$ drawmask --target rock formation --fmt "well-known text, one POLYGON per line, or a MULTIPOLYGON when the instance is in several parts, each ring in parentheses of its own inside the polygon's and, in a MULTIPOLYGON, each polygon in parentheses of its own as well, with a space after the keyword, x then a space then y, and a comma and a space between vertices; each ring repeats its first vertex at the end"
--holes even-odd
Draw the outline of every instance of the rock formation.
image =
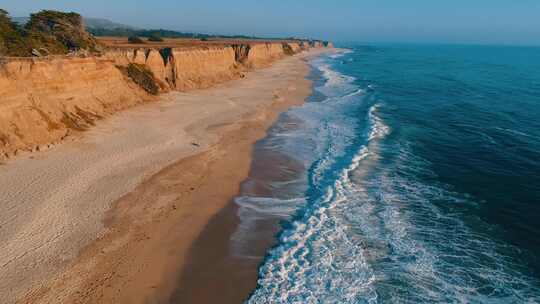
POLYGON ((21 150, 34 150, 57 141, 75 131, 82 131, 91 125, 99 118, 150 99, 148 95, 121 73, 109 59, 92 57, 90 58, 54 58, 40 59, 36 58, 12 59, 0 63, 0 123, 0 156, 10 156, 21 150))
MULTIPOLYGON (((21 150, 35 150, 62 139, 73 132, 84 130, 96 120, 120 110, 152 99, 151 94, 172 90, 183 91, 209 87, 216 84, 240 77, 245 70, 267 66, 276 60, 303 51, 311 47, 323 47, 323 42, 290 41, 292 42, 268 42, 176 48, 146 49, 145 48, 106 50, 99 55, 94 55, 84 58, 73 56, 38 58, 5 58, 0 60, 0 133, 0 158, 10 156, 21 150)), ((34 26, 41 28, 47 25, 34 23, 34 26)), ((55 35, 52 29, 50 35, 55 35)))
POLYGON ((237 68, 236 55, 234 49, 230 46, 224 47, 210 47, 187 49, 172 49, 174 80, 175 85, 174 89, 182 91, 201 88, 207 88, 215 84, 236 78, 240 75, 237 68))

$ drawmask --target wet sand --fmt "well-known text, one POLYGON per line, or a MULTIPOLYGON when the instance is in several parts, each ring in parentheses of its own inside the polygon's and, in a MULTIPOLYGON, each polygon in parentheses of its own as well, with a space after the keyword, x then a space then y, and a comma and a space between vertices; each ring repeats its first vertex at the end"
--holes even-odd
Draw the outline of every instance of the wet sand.
MULTIPOLYGON (((253 226, 248 235, 242 235, 243 239, 233 244, 231 239, 237 231, 240 220, 238 215, 239 209, 237 204, 232 199, 229 204, 214 217, 193 244, 189 252, 186 264, 182 270, 178 286, 173 295, 171 303, 243 303, 257 285, 258 268, 269 248, 275 244, 280 221, 274 218, 260 219, 253 226), (207 292, 212 290, 217 292, 207 292)), ((270 186, 271 182, 290 181, 306 170, 302 165, 282 155, 276 155, 255 147, 254 158, 248 177, 243 183, 238 196, 246 195, 256 197, 272 197, 270 186), (279 170, 274 170, 282 166, 288 166, 289 176, 280 176, 279 170), (258 181, 258 185, 254 184, 253 181, 258 181)))
MULTIPOLYGON (((183 268, 177 287, 170 303, 243 303, 257 286, 258 269, 269 249, 276 244, 281 227, 281 217, 268 214, 243 214, 249 218, 242 223, 240 207, 235 200, 245 198, 280 199, 290 199, 305 191, 305 181, 307 169, 305 165, 281 151, 279 137, 274 134, 283 134, 285 128, 290 131, 299 127, 303 122, 290 115, 282 115, 267 132, 267 136, 254 144, 249 174, 242 183, 239 191, 226 207, 212 218, 190 248, 186 264, 183 268), (208 292, 210 289, 217 292, 208 292)), ((311 92, 309 100, 317 101, 315 94, 311 92)), ((316 74, 313 79, 318 79, 316 74)))
MULTIPOLYGON (((0 172, 0 181, 3 186, 0 198, 10 203, 1 205, 2 241, 4 245, 0 251, 1 271, 0 295, 10 303, 17 299, 22 303, 167 303, 182 296, 181 273, 193 263, 189 256, 192 245, 211 219, 230 202, 249 172, 253 144, 265 135, 265 131, 282 111, 293 105, 301 104, 310 93, 310 82, 304 78, 309 70, 303 54, 277 62, 270 68, 250 73, 246 79, 231 82, 216 88, 188 93, 173 93, 165 97, 170 101, 132 109, 102 123, 82 138, 36 155, 24 156, 3 166, 0 172)), ((227 228, 215 234, 216 248, 225 243, 227 228)), ((205 252, 211 260, 219 258, 211 255, 220 252, 214 248, 205 252)))

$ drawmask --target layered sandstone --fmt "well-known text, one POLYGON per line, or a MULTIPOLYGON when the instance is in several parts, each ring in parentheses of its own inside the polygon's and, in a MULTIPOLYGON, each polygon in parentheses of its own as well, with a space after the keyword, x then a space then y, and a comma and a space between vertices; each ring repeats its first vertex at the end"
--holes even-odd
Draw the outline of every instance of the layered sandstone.
POLYGON ((161 91, 177 90, 184 91, 209 87, 232 79, 239 78, 245 70, 267 66, 276 60, 288 55, 292 55, 312 47, 318 48, 324 46, 322 42, 289 41, 285 42, 245 43, 176 48, 146 49, 139 48, 129 49, 109 49, 99 56, 85 58, 73 57, 46 58, 36 59, 6 58, 0 65, 0 143, 0 158, 10 156, 21 150, 33 150, 40 149, 65 137, 75 131, 81 131, 94 123, 99 118, 150 99, 147 94, 122 72, 132 64, 145 67, 151 74, 161 91))
POLYGON ((0 124, 0 155, 5 157, 16 153, 20 150, 38 150, 67 136, 70 132, 81 131, 93 124, 95 120, 112 113, 142 102, 149 99, 143 91, 131 82, 117 69, 112 61, 102 58, 86 58, 22 59, 11 59, 0 64, 0 124))
POLYGON ((287 43, 287 44, 291 49, 294 53, 298 53, 302 51, 302 49, 300 45, 300 43, 296 42, 292 42, 294 43, 287 43))
POLYGON ((144 59, 144 63, 147 67, 154 75, 154 77, 160 82, 160 86, 167 85, 169 88, 174 82, 173 62, 169 61, 171 57, 162 54, 162 52, 166 52, 166 50, 161 50, 163 51, 153 49, 146 52, 146 56, 144 59))
POLYGON ((237 78, 241 75, 240 71, 244 69, 264 67, 287 55, 291 55, 301 52, 303 49, 298 42, 282 43, 269 43, 235 44, 220 46, 210 46, 191 48, 136 49, 131 49, 110 50, 105 52, 104 57, 113 60, 118 66, 126 66, 131 63, 146 65, 149 70, 153 72, 157 80, 168 89, 184 91, 193 89, 206 88, 218 83, 237 78))
POLYGON ((285 56, 285 52, 281 43, 259 43, 251 46, 251 48, 246 61, 246 65, 250 68, 258 68, 262 67, 267 66, 273 61, 281 58, 285 56))
POLYGON ((170 48, 142 50, 144 49, 122 50, 113 50, 105 52, 104 57, 113 60, 117 66, 126 66, 131 63, 141 64, 146 66, 154 75, 161 85, 165 84, 168 89, 184 91, 194 89, 206 88, 218 83, 236 78, 240 75, 235 51, 232 46, 214 46, 210 47, 172 49, 170 48))
POLYGON ((240 75, 235 57, 235 50, 230 46, 224 47, 214 47, 191 49, 173 49, 172 54, 174 65, 175 77, 174 81, 175 89, 183 91, 193 89, 206 88, 218 83, 236 78, 240 75))

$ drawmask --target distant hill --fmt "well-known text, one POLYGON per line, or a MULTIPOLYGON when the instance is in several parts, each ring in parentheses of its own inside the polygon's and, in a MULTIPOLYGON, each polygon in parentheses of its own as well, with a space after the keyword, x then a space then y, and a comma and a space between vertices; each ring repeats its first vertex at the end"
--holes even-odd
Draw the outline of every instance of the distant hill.
MULTIPOLYGON (((107 19, 101 18, 94 18, 82 17, 88 32, 97 37, 109 36, 120 37, 125 37, 136 36, 141 37, 182 38, 205 39, 221 38, 234 39, 245 39, 256 40, 260 39, 269 40, 298 40, 295 38, 285 38, 281 37, 277 38, 263 38, 254 36, 240 35, 215 35, 196 33, 184 32, 162 29, 143 29, 128 25, 117 23, 107 19)), ((16 23, 23 25, 29 21, 30 17, 13 17, 12 20, 16 23)))
MULTIPOLYGON (((82 17, 87 29, 101 29, 108 30, 119 29, 136 30, 139 28, 132 26, 118 23, 102 18, 96 18, 82 17)), ((19 24, 25 24, 29 21, 30 17, 13 17, 11 20, 19 24)))
POLYGON ((109 29, 122 28, 135 30, 139 28, 132 26, 118 23, 111 21, 107 19, 99 18, 83 18, 87 28, 98 28, 109 29))
POLYGON ((88 28, 87 30, 96 37, 110 36, 115 37, 129 37, 133 36, 149 38, 150 37, 173 38, 209 39, 225 38, 230 39, 244 39, 255 40, 259 39, 270 40, 286 40, 284 39, 294 40, 294 38, 265 38, 243 35, 215 35, 195 33, 174 31, 162 29, 136 29, 116 28, 112 29, 96 28, 88 28))

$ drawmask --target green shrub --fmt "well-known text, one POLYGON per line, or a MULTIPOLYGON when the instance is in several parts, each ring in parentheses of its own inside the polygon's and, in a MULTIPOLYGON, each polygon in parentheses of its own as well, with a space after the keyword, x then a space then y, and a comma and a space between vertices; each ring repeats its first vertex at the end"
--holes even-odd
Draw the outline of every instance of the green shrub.
POLYGON ((130 63, 127 68, 127 74, 134 82, 140 86, 146 91, 151 94, 156 95, 159 93, 159 87, 157 83, 153 73, 147 68, 143 65, 140 64, 130 63))
POLYGON ((0 9, 0 56, 31 56, 31 49, 28 44, 26 40, 24 39, 22 30, 13 22, 11 20, 8 13, 4 10, 0 9))
POLYGON ((161 42, 165 41, 159 36, 157 35, 150 35, 152 36, 148 37, 148 41, 155 42, 161 42))
POLYGON ((287 43, 282 43, 283 50, 285 54, 291 56, 295 54, 294 51, 291 46, 287 43))
POLYGON ((37 49, 41 48, 45 48, 50 52, 56 54, 66 53, 73 50, 86 49, 92 51, 97 51, 97 42, 86 30, 81 15, 73 12, 68 13, 48 10, 44 10, 30 15, 30 19, 25 28, 28 33, 29 41, 32 47, 37 49))
POLYGON ((128 42, 132 44, 142 44, 145 42, 142 39, 137 36, 132 36, 128 37, 128 42))

